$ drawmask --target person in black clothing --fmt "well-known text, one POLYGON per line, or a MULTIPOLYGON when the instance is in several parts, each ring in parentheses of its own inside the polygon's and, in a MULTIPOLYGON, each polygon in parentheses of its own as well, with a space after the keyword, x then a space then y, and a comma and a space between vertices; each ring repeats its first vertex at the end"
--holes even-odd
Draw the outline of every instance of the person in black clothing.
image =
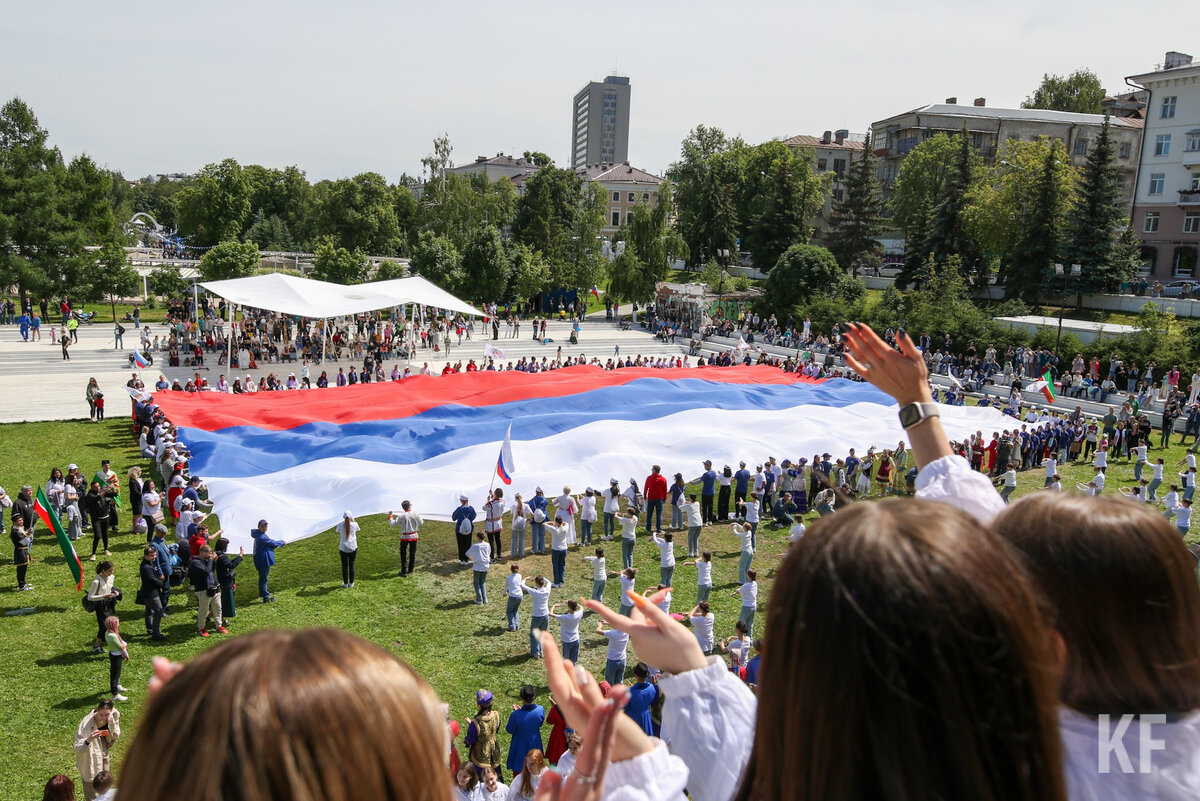
POLYGON ((100 482, 94 481, 83 500, 84 510, 91 523, 93 538, 91 560, 95 562, 98 545, 103 542, 104 547, 104 555, 110 555, 108 544, 109 521, 110 517, 109 500, 107 495, 101 488, 100 482))
POLYGON ((34 508, 34 504, 31 486, 27 484, 22 486, 17 496, 13 501, 11 511, 11 519, 15 520, 18 516, 22 518, 28 536, 34 535, 38 518, 34 508))
POLYGON ((157 557, 157 550, 153 547, 145 547, 143 560, 140 566, 140 584, 136 601, 145 606, 145 622, 147 634, 152 640, 159 641, 167 639, 160 631, 160 625, 164 610, 162 599, 162 594, 167 581, 159 569, 157 557))
POLYGON ((236 588, 236 570, 244 557, 244 549, 239 547, 239 554, 232 558, 227 555, 229 541, 222 537, 215 542, 216 554, 215 572, 220 589, 221 604, 223 621, 227 622, 236 616, 236 610, 234 592, 236 588))
POLYGON ((202 637, 208 637, 207 620, 211 613, 217 631, 222 634, 228 633, 223 624, 219 583, 215 574, 216 554, 206 545, 202 545, 196 557, 191 560, 189 570, 189 580, 198 602, 197 633, 202 637))

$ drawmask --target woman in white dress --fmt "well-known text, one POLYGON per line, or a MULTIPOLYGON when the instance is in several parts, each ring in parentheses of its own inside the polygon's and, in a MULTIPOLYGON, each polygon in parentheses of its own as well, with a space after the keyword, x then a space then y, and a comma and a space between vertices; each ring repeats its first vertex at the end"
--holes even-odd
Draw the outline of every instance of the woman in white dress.
POLYGON ((562 495, 555 499, 555 517, 561 516, 567 532, 567 546, 571 547, 577 545, 574 517, 578 510, 578 506, 569 486, 564 486, 562 495))

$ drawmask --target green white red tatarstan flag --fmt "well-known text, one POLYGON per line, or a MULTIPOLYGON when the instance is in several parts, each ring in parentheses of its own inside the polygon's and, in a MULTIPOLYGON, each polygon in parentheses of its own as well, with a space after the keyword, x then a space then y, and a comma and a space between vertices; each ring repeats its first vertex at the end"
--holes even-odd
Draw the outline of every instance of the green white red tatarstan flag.
POLYGON ((1053 379, 1049 371, 1050 370, 1046 370, 1040 379, 1029 386, 1028 391, 1041 391, 1046 399, 1047 403, 1053 403, 1056 398, 1053 386, 1053 379))
POLYGON ((35 511, 46 526, 54 531, 66 563, 76 582, 77 591, 82 589, 82 565, 71 541, 64 530, 57 514, 47 500, 42 489, 37 490, 34 506, 35 511))

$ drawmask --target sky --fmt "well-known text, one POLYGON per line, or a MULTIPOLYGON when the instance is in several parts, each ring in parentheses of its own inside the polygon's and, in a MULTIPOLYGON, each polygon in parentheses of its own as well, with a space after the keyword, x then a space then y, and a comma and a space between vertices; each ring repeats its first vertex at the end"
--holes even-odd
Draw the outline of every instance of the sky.
POLYGON ((296 164, 314 181, 375 170, 394 182, 403 172, 416 176, 435 136, 448 133, 456 165, 501 152, 546 151, 560 166, 568 161, 572 97, 584 85, 614 72, 631 78, 630 162, 660 175, 678 155, 681 142, 698 123, 716 127, 751 142, 841 128, 863 133, 872 122, 955 95, 963 104, 984 96, 990 106, 1016 107, 1046 74, 1091 68, 1110 92, 1125 89, 1124 76, 1152 70, 1168 49, 1200 54, 1200 3, 1171 0, 1150 14, 1114 0, 984 3, 925 0, 838 3, 611 0, 607 3, 525 0, 495 3, 466 0, 412 3, 401 0, 126 2, 43 1, 8 4, 0 20, 0 103, 18 96, 30 105, 67 159, 82 153, 127 176, 193 171, 226 157, 276 168, 296 164))

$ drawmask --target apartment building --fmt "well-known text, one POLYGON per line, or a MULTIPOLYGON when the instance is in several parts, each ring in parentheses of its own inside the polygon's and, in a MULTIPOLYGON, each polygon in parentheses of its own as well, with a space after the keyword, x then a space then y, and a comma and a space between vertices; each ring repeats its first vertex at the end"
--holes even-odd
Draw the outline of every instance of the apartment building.
POLYGON ((576 170, 583 180, 595 181, 607 191, 609 201, 605 224, 601 234, 609 238, 618 231, 621 225, 630 221, 637 206, 646 204, 657 205, 659 189, 664 180, 663 178, 632 166, 626 161, 619 164, 607 164, 589 165, 576 170))
POLYGON ((847 178, 852 165, 863 157, 865 136, 851 135, 846 128, 834 131, 825 131, 821 136, 797 135, 782 141, 790 148, 808 153, 813 160, 814 171, 818 173, 833 173, 831 188, 815 225, 816 231, 822 233, 829 230, 829 220, 835 203, 840 202, 844 197, 847 178))
POLYGON ((1200 247, 1200 64, 1195 64, 1190 55, 1172 51, 1167 53, 1163 64, 1154 71, 1128 77, 1127 82, 1147 92, 1144 133, 1138 170, 1133 223, 1143 244, 1144 269, 1153 278, 1163 280, 1197 278, 1200 247))
POLYGON ((574 96, 572 117, 571 166, 577 170, 593 164, 618 164, 628 159, 631 85, 628 77, 609 75, 601 82, 590 82, 574 96))

